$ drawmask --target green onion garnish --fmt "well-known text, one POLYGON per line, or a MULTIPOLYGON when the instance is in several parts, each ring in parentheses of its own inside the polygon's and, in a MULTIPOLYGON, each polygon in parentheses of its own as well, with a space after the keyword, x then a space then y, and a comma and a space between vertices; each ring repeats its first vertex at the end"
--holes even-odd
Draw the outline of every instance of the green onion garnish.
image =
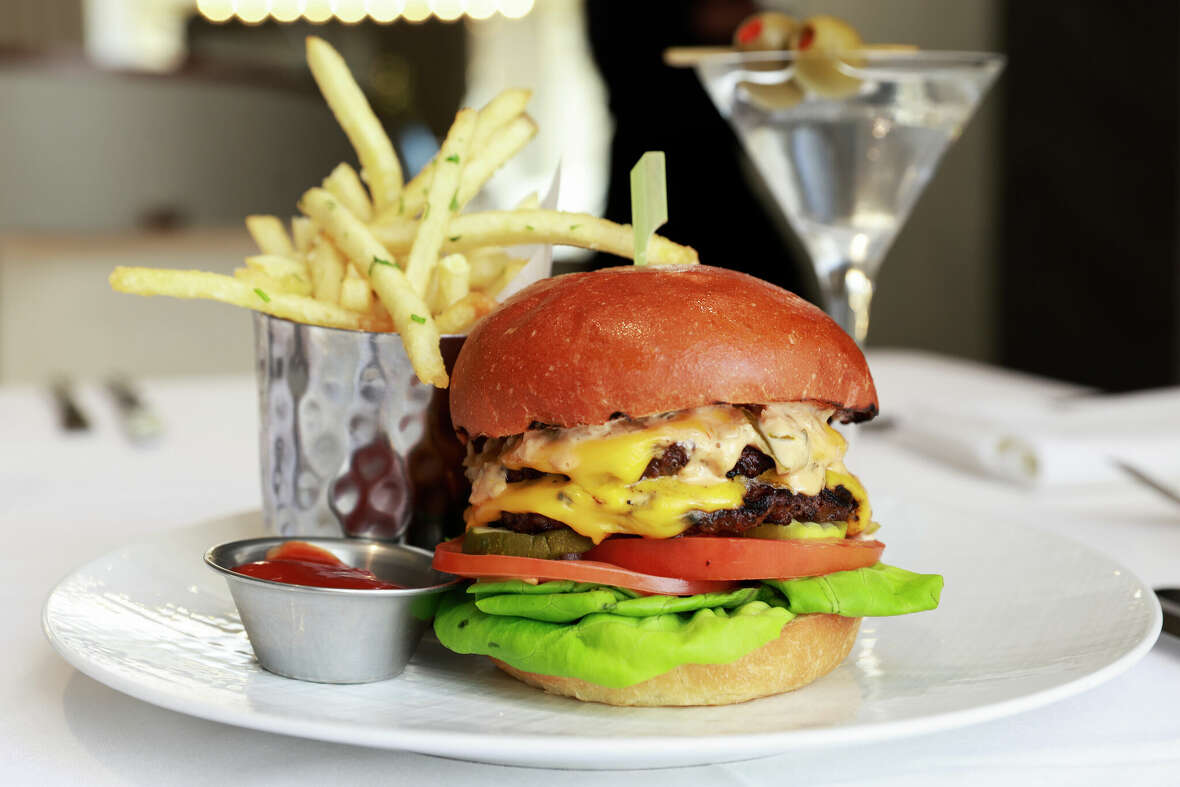
POLYGON ((379 264, 386 265, 391 267, 395 267, 393 263, 389 261, 378 258, 379 257, 374 256, 369 269, 369 276, 372 277, 374 268, 374 266, 379 264))

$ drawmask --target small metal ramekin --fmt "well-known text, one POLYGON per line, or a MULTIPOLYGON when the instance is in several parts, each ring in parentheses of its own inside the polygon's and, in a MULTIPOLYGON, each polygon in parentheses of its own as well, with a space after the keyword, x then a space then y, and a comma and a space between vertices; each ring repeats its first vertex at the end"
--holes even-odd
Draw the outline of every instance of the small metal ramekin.
POLYGON ((204 554, 205 563, 225 577, 252 647, 263 669, 290 678, 323 683, 366 683, 395 677, 402 672, 434 614, 441 595, 461 581, 431 568, 432 553, 412 546, 348 538, 318 538, 300 539, 329 551, 351 566, 368 570, 384 581, 403 586, 407 589, 380 590, 321 588, 281 583, 240 574, 232 570, 236 566, 263 559, 269 549, 291 539, 271 537, 233 541, 213 547, 204 554))

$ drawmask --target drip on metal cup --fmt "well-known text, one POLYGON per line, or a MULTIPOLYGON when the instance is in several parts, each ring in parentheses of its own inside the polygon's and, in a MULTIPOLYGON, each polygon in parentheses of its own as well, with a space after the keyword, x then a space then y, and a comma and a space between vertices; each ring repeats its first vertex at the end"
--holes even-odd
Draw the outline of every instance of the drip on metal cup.
MULTIPOLYGON (((260 450, 263 512, 269 531, 285 537, 355 537, 404 542, 427 548, 463 531, 462 515, 470 490, 461 465, 464 451, 451 426, 447 392, 418 381, 399 335, 337 329, 299 323, 255 312, 254 321, 260 416, 260 450)), ((449 372, 465 336, 444 336, 440 347, 449 372)))

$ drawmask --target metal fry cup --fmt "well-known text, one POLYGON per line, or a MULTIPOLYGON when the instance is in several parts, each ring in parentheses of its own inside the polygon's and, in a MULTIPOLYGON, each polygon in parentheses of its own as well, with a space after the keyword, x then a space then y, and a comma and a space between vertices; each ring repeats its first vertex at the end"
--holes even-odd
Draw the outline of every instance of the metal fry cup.
MULTIPOLYGON (((418 381, 399 335, 337 329, 299 323, 255 312, 254 321, 260 416, 260 450, 263 511, 269 531, 282 536, 356 537, 405 542, 427 548, 463 531, 461 515, 470 490, 461 465, 464 452, 451 427, 447 392, 418 381)), ((465 336, 443 336, 441 348, 449 372, 465 336)))

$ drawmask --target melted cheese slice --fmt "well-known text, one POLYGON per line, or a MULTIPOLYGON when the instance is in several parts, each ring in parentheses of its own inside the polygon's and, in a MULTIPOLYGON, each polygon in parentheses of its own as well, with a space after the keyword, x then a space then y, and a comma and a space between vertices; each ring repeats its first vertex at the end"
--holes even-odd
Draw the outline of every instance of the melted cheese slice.
POLYGON ((866 531, 871 532, 876 529, 872 522, 872 512, 867 493, 857 477, 842 468, 838 470, 831 467, 826 474, 826 487, 834 489, 838 486, 843 486, 849 491, 857 502, 857 511, 849 520, 846 535, 851 537, 866 531))
MULTIPOLYGON (((487 446, 483 453, 468 458, 469 472, 473 482, 471 505, 465 515, 468 528, 498 520, 503 512, 539 514, 564 523, 597 543, 613 533, 627 533, 654 538, 671 538, 691 526, 690 511, 707 512, 741 507, 746 488, 745 480, 725 478, 748 444, 775 458, 776 468, 761 479, 802 494, 815 495, 825 486, 844 485, 862 502, 863 490, 841 463, 847 445, 841 435, 826 423, 832 413, 803 404, 768 405, 757 418, 733 406, 710 406, 641 420, 559 430, 536 430, 487 446), (646 479, 640 478, 650 461, 676 442, 686 445, 690 461, 674 476, 646 479), (550 477, 508 484, 505 470, 528 468, 566 478, 550 477)), ((867 515, 856 519, 867 523, 867 515)))
POLYGON ((589 488, 555 476, 507 485, 503 494, 467 508, 465 517, 468 528, 498 520, 503 512, 535 513, 560 521, 597 543, 613 533, 630 533, 652 538, 671 538, 684 531, 691 524, 686 516, 693 511, 713 511, 740 507, 747 486, 738 480, 705 486, 685 483, 673 477, 646 479, 634 484, 602 483, 589 488))

